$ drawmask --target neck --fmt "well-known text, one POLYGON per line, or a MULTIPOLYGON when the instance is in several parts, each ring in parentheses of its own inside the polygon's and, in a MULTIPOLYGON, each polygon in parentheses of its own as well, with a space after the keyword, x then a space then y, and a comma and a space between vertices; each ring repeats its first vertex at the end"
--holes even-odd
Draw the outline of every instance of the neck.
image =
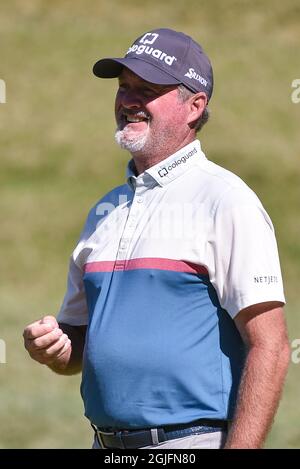
POLYGON ((135 167, 138 175, 167 158, 181 149, 190 143, 195 140, 196 136, 194 135, 185 139, 182 143, 178 145, 174 145, 173 147, 168 146, 168 148, 156 149, 150 152, 143 152, 143 151, 132 153, 131 154, 134 161, 135 167))

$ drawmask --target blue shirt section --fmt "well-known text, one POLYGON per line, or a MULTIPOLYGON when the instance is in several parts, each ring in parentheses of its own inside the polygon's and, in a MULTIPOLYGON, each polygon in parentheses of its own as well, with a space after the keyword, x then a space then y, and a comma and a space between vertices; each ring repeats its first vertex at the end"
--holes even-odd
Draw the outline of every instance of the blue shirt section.
POLYGON ((243 344, 232 319, 220 306, 216 293, 207 276, 166 270, 147 269, 107 272, 95 272, 85 273, 84 280, 90 318, 84 357, 83 378, 81 390, 85 406, 86 416, 99 427, 110 428, 140 428, 187 422, 202 418, 230 418, 243 363, 243 344), (232 368, 234 373, 232 386, 232 368))

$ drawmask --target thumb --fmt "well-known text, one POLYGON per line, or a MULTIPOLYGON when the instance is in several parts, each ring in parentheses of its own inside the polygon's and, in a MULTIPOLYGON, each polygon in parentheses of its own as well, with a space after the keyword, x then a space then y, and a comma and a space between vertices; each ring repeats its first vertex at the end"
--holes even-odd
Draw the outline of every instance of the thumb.
POLYGON ((41 324, 50 324, 54 327, 52 328, 57 328, 59 327, 56 319, 54 316, 46 315, 48 316, 46 316, 41 320, 41 324))

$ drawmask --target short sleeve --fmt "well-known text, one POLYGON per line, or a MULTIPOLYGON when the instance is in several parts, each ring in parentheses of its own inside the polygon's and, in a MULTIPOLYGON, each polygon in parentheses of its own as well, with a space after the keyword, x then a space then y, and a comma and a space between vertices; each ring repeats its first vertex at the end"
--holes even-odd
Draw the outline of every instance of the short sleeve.
POLYGON ((210 241, 211 275, 211 280, 217 292, 221 306, 233 317, 244 308, 256 304, 269 301, 285 302, 278 251, 273 225, 268 215, 255 195, 241 194, 233 189, 219 204, 214 214, 212 227, 212 236, 210 241))
POLYGON ((95 205, 90 211, 78 241, 77 245, 72 254, 69 264, 69 268, 67 284, 67 290, 62 305, 57 317, 57 321, 76 326, 83 325, 87 325, 88 321, 88 310, 84 285, 83 280, 83 266, 81 260, 82 251, 86 241, 94 230, 96 221, 95 212, 97 205, 95 205))
POLYGON ((87 305, 81 269, 76 264, 72 256, 70 260, 68 277, 67 290, 59 313, 57 317, 57 321, 76 326, 88 324, 88 314, 87 305))

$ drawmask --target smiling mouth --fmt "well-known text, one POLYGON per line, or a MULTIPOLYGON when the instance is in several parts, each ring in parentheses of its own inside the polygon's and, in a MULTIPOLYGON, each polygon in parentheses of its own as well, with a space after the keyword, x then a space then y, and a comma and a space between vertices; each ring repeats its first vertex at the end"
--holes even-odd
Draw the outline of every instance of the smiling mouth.
POLYGON ((125 116, 126 121, 129 123, 135 123, 147 121, 148 119, 143 118, 143 119, 137 117, 131 116, 125 116))
POLYGON ((133 112, 123 111, 122 114, 122 118, 124 119, 125 123, 134 123, 147 122, 150 120, 150 116, 145 113, 146 112, 141 111, 137 112, 133 112))

